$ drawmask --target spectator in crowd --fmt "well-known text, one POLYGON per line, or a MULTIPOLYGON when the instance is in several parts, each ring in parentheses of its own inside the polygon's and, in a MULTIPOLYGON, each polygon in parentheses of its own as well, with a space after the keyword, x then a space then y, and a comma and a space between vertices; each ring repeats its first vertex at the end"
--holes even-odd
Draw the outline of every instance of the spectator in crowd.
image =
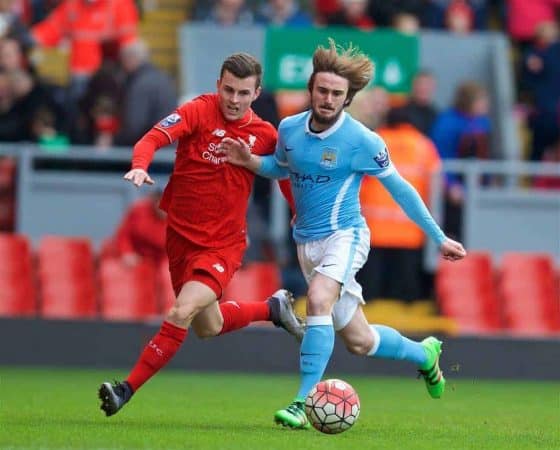
POLYGON ((321 24, 325 24, 327 17, 336 13, 340 10, 342 0, 313 0, 312 4, 315 15, 315 19, 321 24))
POLYGON ((20 42, 16 39, 4 38, 0 40, 0 68, 6 71, 10 72, 14 70, 18 70, 27 69, 28 65, 27 60, 20 42))
MULTIPOLYGON (((422 252, 425 241, 425 236, 420 228, 408 218, 380 183, 373 177, 366 176, 363 181, 360 193, 360 201, 363 214, 371 231, 371 248, 367 261, 357 276, 357 280, 362 286, 365 299, 382 298, 398 299, 408 302, 422 298, 422 252)), ((433 142, 413 126, 404 109, 394 109, 387 114, 387 125, 376 130, 391 150, 391 159, 397 170, 418 192, 426 204, 429 200, 429 188, 432 175, 441 169, 441 161, 433 142)))
POLYGON ((384 124, 386 119, 387 114, 390 108, 390 100, 388 92, 382 86, 376 86, 371 89, 358 92, 354 98, 352 104, 346 109, 354 118, 362 123, 371 130, 375 130, 384 124))
POLYGON ((87 86, 87 82, 100 67, 105 58, 117 58, 119 49, 124 45, 137 39, 138 14, 134 0, 62 0, 56 8, 42 21, 32 27, 32 35, 35 41, 39 46, 52 47, 61 43, 64 39, 68 39, 70 44, 70 63, 71 82, 70 101, 77 101, 83 94, 87 86))
POLYGON ((389 1, 383 0, 370 0, 367 11, 369 15, 378 27, 389 27, 394 25, 395 21, 395 16, 404 14, 414 16, 420 23, 421 15, 426 5, 426 0, 393 0, 389 1))
POLYGON ((162 192, 154 189, 149 195, 132 204, 124 216, 114 237, 105 243, 102 250, 102 257, 119 257, 126 265, 134 265, 143 260, 148 260, 158 267, 166 258, 165 242, 166 236, 166 214, 159 207, 162 192))
POLYGON ((10 78, 8 73, 0 70, 0 142, 12 142, 25 140, 26 136, 25 129, 25 123, 15 107, 15 95, 10 78))
POLYGON ((473 30, 483 30, 487 29, 488 23, 488 0, 429 0, 423 11, 423 25, 429 28, 446 29, 458 33, 467 33, 473 30))
POLYGON ((34 116, 38 110, 45 108, 55 112, 57 108, 49 92, 45 87, 38 83, 30 73, 19 69, 8 72, 4 71, 0 71, 0 141, 8 142, 29 141, 33 140, 33 135, 31 127, 34 116))
POLYGON ((32 39, 27 28, 21 20, 15 7, 15 0, 0 0, 0 39, 8 38, 17 40, 23 48, 27 49, 31 47, 32 43, 32 39))
POLYGON ((429 135, 437 115, 437 110, 433 101, 436 85, 436 81, 434 75, 429 71, 423 70, 417 73, 413 81, 412 89, 409 97, 405 104, 401 108, 405 111, 406 115, 412 124, 425 135, 429 135))
POLYGON ((419 32, 421 24, 419 19, 416 15, 409 13, 405 12, 401 12, 394 15, 392 21, 392 27, 397 31, 404 34, 411 35, 415 35, 419 32))
POLYGON ((214 0, 208 9, 208 1, 197 2, 197 7, 195 10, 195 20, 212 23, 220 26, 251 25, 254 23, 255 19, 253 12, 247 6, 245 0, 214 0))
MULTIPOLYGON (((470 81, 462 84, 457 88, 453 106, 449 109, 439 114, 434 124, 431 136, 442 159, 473 158, 487 158, 489 154, 489 137, 490 131, 489 108, 489 99, 486 89, 478 83, 470 81)), ((446 182, 446 210, 444 228, 449 236, 461 237, 462 208, 464 197, 464 191, 461 178, 455 175, 448 175, 446 182)))
POLYGON ((507 0, 507 24, 510 36, 523 50, 533 42, 533 41, 538 24, 545 22, 554 22, 560 14, 560 0, 507 0))
POLYGON ((308 27, 313 25, 312 17, 306 12, 301 9, 298 0, 268 0, 262 4, 258 11, 256 18, 256 22, 264 25, 296 27, 308 27))
POLYGON ((527 91, 532 99, 534 110, 528 119, 533 138, 530 159, 534 161, 542 160, 544 149, 554 144, 560 135, 559 129, 560 101, 560 34, 558 24, 554 22, 544 22, 537 25, 534 42, 528 49, 523 58, 523 65, 521 73, 521 88, 527 91))
POLYGON ((326 24, 333 26, 345 26, 354 27, 363 30, 370 30, 374 28, 375 24, 373 20, 368 16, 367 12, 368 0, 341 0, 341 5, 339 10, 335 13, 331 14, 326 17, 326 24))
POLYGON ((37 110, 32 118, 31 127, 31 132, 34 139, 40 148, 46 152, 53 153, 58 153, 66 151, 69 149, 69 141, 68 137, 57 130, 57 119, 52 110, 47 107, 42 107, 37 110))
POLYGON ((114 144, 121 146, 132 146, 157 122, 166 116, 168 112, 174 109, 177 105, 177 95, 173 80, 166 74, 150 62, 149 50, 144 41, 138 40, 123 47, 121 51, 121 64, 126 76, 123 88, 123 98, 120 119, 120 129, 114 137, 114 144))
POLYGON ((98 145, 105 148, 112 144, 114 135, 119 129, 119 112, 122 99, 123 74, 116 62, 106 61, 88 82, 85 92, 78 105, 78 111, 72 127, 69 127, 72 143, 87 145, 98 145))

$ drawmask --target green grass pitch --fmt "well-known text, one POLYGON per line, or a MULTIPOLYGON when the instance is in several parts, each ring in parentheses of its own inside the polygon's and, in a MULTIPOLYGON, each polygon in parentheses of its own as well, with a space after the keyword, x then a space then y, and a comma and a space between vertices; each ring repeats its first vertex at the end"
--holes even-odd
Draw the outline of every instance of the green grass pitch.
POLYGON ((322 435, 314 430, 292 431, 272 424, 272 412, 290 402, 297 386, 298 375, 196 374, 179 371, 164 371, 148 383, 119 414, 110 418, 105 417, 99 407, 96 390, 99 383, 113 376, 122 377, 124 372, 108 370, 20 369, 0 367, 0 449, 240 449, 244 450, 379 449, 446 449, 508 449, 560 449, 560 383, 465 380, 448 380, 448 389, 443 400, 430 400, 421 381, 414 379, 363 377, 329 374, 350 382, 358 391, 362 405, 360 418, 353 428, 339 436, 322 435))

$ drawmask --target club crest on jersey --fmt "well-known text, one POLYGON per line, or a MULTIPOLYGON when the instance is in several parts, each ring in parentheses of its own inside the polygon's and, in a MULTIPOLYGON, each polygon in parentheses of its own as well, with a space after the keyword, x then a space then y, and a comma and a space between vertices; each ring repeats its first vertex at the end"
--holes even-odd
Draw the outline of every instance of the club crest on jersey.
POLYGON ((248 144, 250 149, 252 149, 254 146, 256 142, 257 137, 253 135, 249 135, 248 140, 248 144))
POLYGON ((167 128, 172 126, 176 124, 181 121, 181 117, 180 115, 176 113, 172 113, 160 121, 160 126, 164 128, 167 128))
POLYGON ((380 168, 384 168, 388 167, 390 162, 388 153, 387 148, 385 148, 381 151, 373 158, 377 164, 380 168))
POLYGON ((226 131, 222 129, 215 129, 212 133, 213 136, 222 137, 224 137, 226 133, 226 131))
POLYGON ((326 169, 333 169, 337 167, 337 150, 335 149, 327 148, 323 150, 323 151, 320 162, 321 167, 325 168, 326 169))

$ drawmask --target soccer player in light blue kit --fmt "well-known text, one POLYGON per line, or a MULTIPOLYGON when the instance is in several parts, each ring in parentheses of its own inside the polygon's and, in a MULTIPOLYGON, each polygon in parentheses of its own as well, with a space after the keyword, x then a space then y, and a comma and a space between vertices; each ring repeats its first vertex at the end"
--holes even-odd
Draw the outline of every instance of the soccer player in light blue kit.
POLYGON ((308 84, 311 97, 311 110, 284 119, 279 126, 279 137, 274 155, 261 157, 251 153, 249 145, 241 140, 224 139, 220 146, 230 163, 243 166, 267 178, 290 178, 295 201, 296 217, 293 235, 296 242, 300 265, 309 285, 307 305, 307 325, 300 352, 300 387, 292 404, 275 413, 275 422, 294 428, 310 428, 304 407, 305 398, 314 385, 322 378, 333 349, 335 330, 340 335, 349 351, 356 354, 412 362, 417 365, 431 397, 440 398, 446 383, 438 364, 442 343, 432 336, 417 343, 403 336, 395 329, 381 325, 369 325, 360 306, 364 303, 360 286, 354 276, 366 261, 370 245, 370 232, 360 211, 359 192, 362 177, 367 174, 377 177, 412 220, 416 223, 437 243, 444 258, 455 261, 467 255, 462 245, 446 237, 432 217, 416 191, 397 171, 391 162, 389 153, 382 139, 342 110, 351 103, 355 94, 369 83, 373 76, 373 64, 369 58, 352 47, 339 50, 331 39, 329 48, 318 47, 313 56, 313 71, 308 84))

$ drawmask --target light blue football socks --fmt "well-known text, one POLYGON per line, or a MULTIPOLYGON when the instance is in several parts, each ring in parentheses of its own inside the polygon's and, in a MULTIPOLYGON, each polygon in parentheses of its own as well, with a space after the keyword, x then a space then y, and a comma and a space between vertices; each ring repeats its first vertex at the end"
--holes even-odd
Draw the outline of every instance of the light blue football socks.
POLYGON ((420 367, 424 366, 427 361, 427 357, 425 348, 421 343, 413 341, 403 336, 396 330, 390 327, 382 325, 370 325, 373 332, 376 337, 375 341, 377 345, 375 345, 368 354, 368 356, 377 357, 385 359, 398 360, 404 360, 412 362, 420 367))
POLYGON ((329 314, 329 316, 308 316, 306 320, 306 329, 301 346, 300 353, 300 372, 301 376, 300 387, 296 399, 304 401, 307 395, 314 385, 321 380, 333 350, 335 337, 332 318, 329 314))

